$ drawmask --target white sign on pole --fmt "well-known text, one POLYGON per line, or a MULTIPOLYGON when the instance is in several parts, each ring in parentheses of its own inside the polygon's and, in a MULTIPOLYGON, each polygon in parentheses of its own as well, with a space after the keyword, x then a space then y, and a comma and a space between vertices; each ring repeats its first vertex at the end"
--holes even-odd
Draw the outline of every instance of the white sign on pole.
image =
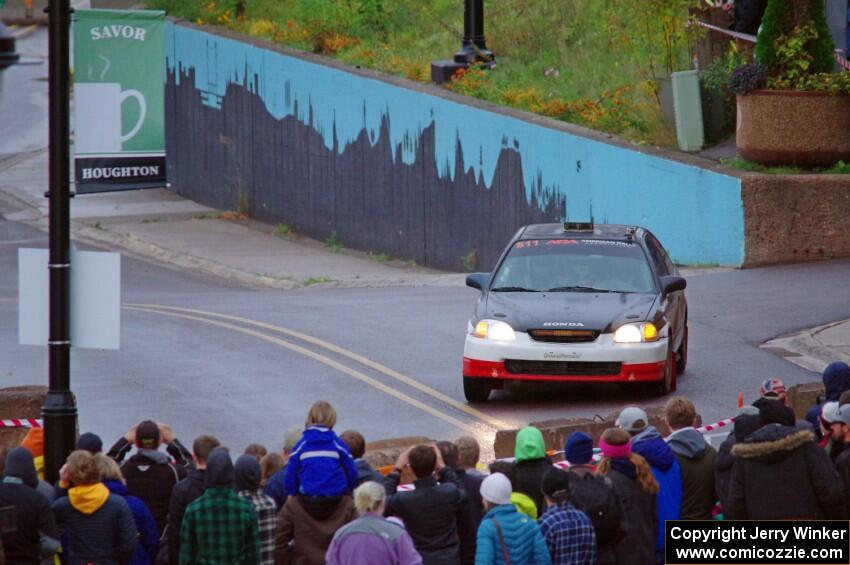
MULTIPOLYGON (((70 306, 71 323, 70 334, 72 347, 98 349, 120 349, 120 253, 79 251, 71 250, 70 306)), ((49 333, 49 295, 48 250, 19 248, 19 343, 23 345, 47 345, 49 333)))

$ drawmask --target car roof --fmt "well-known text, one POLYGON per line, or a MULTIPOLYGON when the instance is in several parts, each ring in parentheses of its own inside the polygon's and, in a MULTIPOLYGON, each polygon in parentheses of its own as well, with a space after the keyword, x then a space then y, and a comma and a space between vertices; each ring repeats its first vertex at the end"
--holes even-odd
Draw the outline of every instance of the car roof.
POLYGON ((549 223, 545 224, 533 224, 526 226, 518 236, 517 240, 541 239, 571 237, 619 240, 640 239, 645 231, 642 227, 616 224, 594 224, 592 230, 571 229, 567 230, 563 223, 549 223))

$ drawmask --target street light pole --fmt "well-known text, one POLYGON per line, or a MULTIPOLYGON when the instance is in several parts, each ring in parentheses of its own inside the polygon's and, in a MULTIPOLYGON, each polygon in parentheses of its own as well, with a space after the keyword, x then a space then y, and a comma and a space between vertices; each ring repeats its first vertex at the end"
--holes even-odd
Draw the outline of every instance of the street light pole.
POLYGON ((69 223, 70 209, 69 92, 69 43, 70 11, 69 0, 49 0, 48 9, 49 53, 49 226, 49 335, 48 340, 49 388, 42 412, 45 434, 45 479, 53 483, 58 479, 60 468, 75 445, 77 428, 77 412, 75 399, 70 389, 70 247, 69 223))
POLYGON ((482 61, 485 65, 492 63, 494 54, 486 48, 484 32, 484 17, 483 0, 465 0, 464 11, 464 34, 461 48, 454 56, 454 60, 459 63, 471 64, 482 61))

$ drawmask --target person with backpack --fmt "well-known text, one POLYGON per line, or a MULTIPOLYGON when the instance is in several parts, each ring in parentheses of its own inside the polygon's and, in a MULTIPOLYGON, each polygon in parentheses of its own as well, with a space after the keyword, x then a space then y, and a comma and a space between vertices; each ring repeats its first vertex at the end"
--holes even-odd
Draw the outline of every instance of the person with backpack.
POLYGON ((572 496, 571 483, 577 479, 565 471, 552 467, 544 475, 541 489, 546 501, 547 509, 538 522, 552 558, 553 565, 597 565, 596 554, 597 542, 593 524, 588 516, 571 503, 572 496))
POLYGON ((717 500, 714 483, 714 475, 716 451, 704 438, 702 433, 695 428, 696 418, 696 410, 693 402, 682 396, 675 396, 666 403, 664 410, 665 423, 671 432, 666 440, 679 464, 681 474, 682 494, 680 520, 710 520, 713 506, 717 500))
POLYGON ((592 464, 593 446, 592 437, 582 432, 574 432, 569 437, 565 445, 565 457, 570 466, 567 471, 570 478, 570 502, 589 517, 593 525, 596 538, 596 564, 601 565, 616 565, 616 546, 628 531, 628 525, 622 505, 611 480, 596 473, 592 464))

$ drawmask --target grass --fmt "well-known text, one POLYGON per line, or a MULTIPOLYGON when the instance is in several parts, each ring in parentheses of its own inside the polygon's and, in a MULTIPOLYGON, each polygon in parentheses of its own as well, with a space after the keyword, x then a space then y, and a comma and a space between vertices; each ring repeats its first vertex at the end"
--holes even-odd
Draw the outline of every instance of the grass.
POLYGON ((744 159, 740 157, 736 157, 732 159, 725 159, 721 160, 721 164, 736 169, 767 174, 773 174, 784 175, 813 173, 826 174, 850 174, 850 164, 839 161, 832 166, 827 168, 820 168, 808 169, 792 166, 767 166, 744 159))
POLYGON ((385 253, 376 253, 369 251, 369 258, 374 260, 380 263, 385 263, 391 260, 393 258, 389 254, 385 253))
POLYGON ((304 286, 310 286, 325 283, 334 282, 334 279, 326 275, 323 275, 318 277, 310 277, 302 281, 304 286))
POLYGON ((293 228, 287 224, 283 223, 280 223, 275 226, 274 233, 277 236, 283 237, 289 235, 293 234, 294 232, 293 228))
MULTIPOLYGON (((531 2, 527 0, 493 0, 485 4, 485 27, 488 47, 496 54, 496 70, 468 73, 448 86, 459 93, 604 131, 641 143, 673 143, 675 139, 661 121, 648 62, 659 56, 661 41, 635 42, 636 24, 626 17, 631 0, 576 0, 552 2, 531 2)), ((430 61, 450 58, 460 45, 463 34, 463 2, 452 0, 244 0, 244 14, 237 16, 237 0, 147 0, 147 6, 202 24, 221 25, 243 33, 417 81, 430 82, 430 61)), ((646 18, 654 26, 657 18, 646 18)))
POLYGON ((461 257, 461 261, 465 270, 468 272, 472 272, 475 270, 477 259, 477 253, 475 249, 473 249, 467 254, 461 257))
POLYGON ((343 245, 335 229, 330 234, 325 241, 325 246, 330 249, 334 252, 338 253, 343 249, 343 245))
POLYGON ((193 219, 199 220, 214 219, 222 219, 223 211, 214 211, 209 213, 204 213, 193 216, 193 219))

